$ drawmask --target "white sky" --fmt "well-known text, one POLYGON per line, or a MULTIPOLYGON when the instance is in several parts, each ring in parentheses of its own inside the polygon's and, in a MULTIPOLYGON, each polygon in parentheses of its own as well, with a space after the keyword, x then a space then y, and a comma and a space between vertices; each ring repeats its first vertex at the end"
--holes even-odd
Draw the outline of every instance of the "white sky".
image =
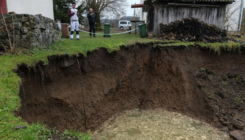
MULTIPOLYGON (((140 0, 127 0, 128 5, 129 6, 125 7, 125 11, 126 15, 124 16, 133 16, 134 12, 134 8, 131 8, 131 5, 134 5, 136 2, 136 4, 140 4, 140 0)), ((136 13, 138 9, 139 12, 139 8, 136 8, 136 13)), ((82 15, 85 16, 87 15, 82 15)))
POLYGON ((127 0, 128 5, 126 9, 125 7, 126 12, 126 16, 133 16, 134 12, 134 9, 130 7, 132 6, 130 5, 136 4, 134 3, 139 4, 140 4, 140 0, 127 0))

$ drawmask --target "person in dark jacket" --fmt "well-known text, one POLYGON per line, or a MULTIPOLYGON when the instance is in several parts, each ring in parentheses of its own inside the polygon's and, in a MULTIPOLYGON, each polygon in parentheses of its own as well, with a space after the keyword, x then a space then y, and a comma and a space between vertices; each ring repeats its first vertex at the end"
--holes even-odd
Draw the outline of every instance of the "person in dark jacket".
POLYGON ((91 7, 88 14, 87 12, 87 16, 89 23, 90 31, 89 29, 90 33, 90 38, 92 36, 92 32, 93 30, 93 35, 95 38, 95 31, 96 17, 95 13, 94 13, 92 8, 91 7))

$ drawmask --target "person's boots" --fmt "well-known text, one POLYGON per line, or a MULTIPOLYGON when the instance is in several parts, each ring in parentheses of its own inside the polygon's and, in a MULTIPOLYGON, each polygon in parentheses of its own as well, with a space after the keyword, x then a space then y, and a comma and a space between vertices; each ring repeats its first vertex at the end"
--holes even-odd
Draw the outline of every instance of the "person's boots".
POLYGON ((71 31, 70 38, 72 41, 73 39, 74 31, 71 31))
POLYGON ((79 30, 78 32, 77 30, 76 35, 77 40, 81 39, 79 37, 79 30))

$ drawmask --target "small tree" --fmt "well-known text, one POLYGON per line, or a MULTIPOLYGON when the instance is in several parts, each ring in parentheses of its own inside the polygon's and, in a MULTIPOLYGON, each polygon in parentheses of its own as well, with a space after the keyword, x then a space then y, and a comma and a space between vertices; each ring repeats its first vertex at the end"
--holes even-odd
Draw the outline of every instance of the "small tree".
POLYGON ((101 15, 108 16, 110 14, 112 16, 121 17, 119 16, 125 15, 125 11, 124 7, 127 6, 127 1, 125 0, 79 0, 86 2, 87 7, 89 8, 93 8, 94 11, 96 15, 97 27, 97 29, 101 29, 101 23, 100 19, 101 15))
POLYGON ((2 23, 2 26, 0 26, 0 36, 4 38, 6 38, 8 43, 7 44, 0 41, 0 44, 4 49, 6 53, 16 53, 17 51, 18 37, 15 36, 13 15, 12 16, 12 26, 11 24, 7 25, 7 23, 5 19, 5 16, 3 14, 2 7, 0 7, 0 13, 1 11, 0 15, 2 20, 0 20, 0 23, 2 23), (12 32, 12 38, 11 35, 11 30, 12 32), (8 46, 9 48, 6 47, 8 46))
POLYGON ((70 21, 70 17, 67 16, 68 12, 68 11, 71 7, 71 5, 73 2, 77 2, 78 3, 77 6, 78 11, 79 15, 79 23, 81 23, 84 19, 85 18, 81 15, 85 12, 86 8, 85 1, 75 0, 53 0, 54 12, 54 16, 55 20, 60 20, 62 24, 63 23, 69 23, 70 21))

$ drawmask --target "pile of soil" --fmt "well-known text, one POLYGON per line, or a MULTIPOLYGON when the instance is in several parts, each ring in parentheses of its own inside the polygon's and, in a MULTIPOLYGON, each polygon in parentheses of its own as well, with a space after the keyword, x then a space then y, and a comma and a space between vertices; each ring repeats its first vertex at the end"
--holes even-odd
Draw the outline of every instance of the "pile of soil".
POLYGON ((236 133, 242 131, 245 125, 245 82, 244 77, 245 61, 244 50, 239 54, 222 52, 220 56, 215 55, 209 51, 200 49, 196 46, 190 47, 162 47, 156 44, 149 43, 147 44, 138 44, 130 46, 122 46, 120 50, 116 52, 108 53, 106 49, 102 48, 88 53, 86 58, 82 54, 79 58, 66 56, 55 56, 49 57, 49 65, 45 65, 41 62, 36 65, 36 67, 30 68, 23 64, 19 66, 18 73, 22 77, 23 81, 20 91, 21 102, 22 106, 16 114, 29 123, 36 122, 41 122, 48 125, 51 128, 55 128, 61 131, 68 129, 75 129, 84 131, 87 129, 95 130, 107 120, 115 115, 121 110, 129 110, 135 108, 147 109, 162 108, 171 111, 176 111, 212 124, 223 131, 236 133))
POLYGON ((175 39, 185 41, 194 41, 213 42, 222 42, 228 40, 226 39, 227 35, 227 31, 221 29, 215 25, 209 25, 206 23, 195 18, 183 18, 185 19, 175 21, 168 24, 166 24, 160 23, 160 36, 165 39, 169 39, 173 40, 175 39))

